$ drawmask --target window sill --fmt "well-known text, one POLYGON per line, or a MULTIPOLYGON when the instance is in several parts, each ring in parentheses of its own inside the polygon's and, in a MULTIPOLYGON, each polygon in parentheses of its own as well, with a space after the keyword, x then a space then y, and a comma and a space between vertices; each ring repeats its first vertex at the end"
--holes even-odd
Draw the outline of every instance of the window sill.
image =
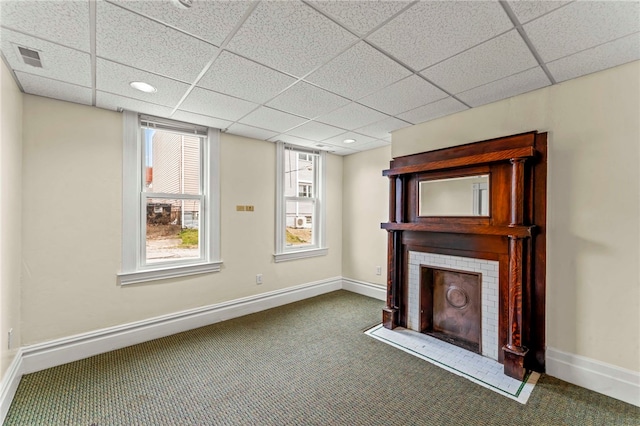
POLYGON ((117 274, 118 278, 118 283, 121 285, 126 285, 165 279, 201 274, 216 272, 220 271, 222 262, 222 260, 200 264, 180 266, 167 268, 121 273, 117 274))
POLYGON ((316 249, 312 249, 296 251, 274 254, 275 263, 277 263, 294 260, 313 257, 324 256, 328 254, 328 248, 318 248, 316 249))

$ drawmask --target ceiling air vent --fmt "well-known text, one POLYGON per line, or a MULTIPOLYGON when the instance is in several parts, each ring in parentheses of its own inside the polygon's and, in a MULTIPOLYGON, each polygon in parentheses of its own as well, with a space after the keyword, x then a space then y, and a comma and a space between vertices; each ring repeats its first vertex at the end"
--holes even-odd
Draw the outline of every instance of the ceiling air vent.
POLYGON ((41 68, 43 67, 39 53, 37 51, 22 47, 18 46, 19 52, 25 64, 36 67, 41 68))

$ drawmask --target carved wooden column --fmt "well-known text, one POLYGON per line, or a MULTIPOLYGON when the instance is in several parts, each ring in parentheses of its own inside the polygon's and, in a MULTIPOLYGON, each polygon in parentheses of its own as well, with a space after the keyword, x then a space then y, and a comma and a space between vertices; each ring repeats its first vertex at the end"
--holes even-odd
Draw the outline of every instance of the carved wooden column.
MULTIPOLYGON (((383 308, 382 323, 385 328, 392 329, 397 326, 398 316, 398 299, 396 265, 396 255, 397 248, 396 246, 397 232, 392 230, 388 230, 387 279, 387 295, 385 308, 383 308)), ((393 175, 389 177, 389 223, 395 223, 397 218, 396 209, 396 192, 398 177, 393 175)))
MULTIPOLYGON (((522 381, 527 373, 524 365, 524 360, 528 350, 523 344, 522 338, 523 324, 523 271, 525 259, 523 257, 524 240, 523 236, 509 235, 509 271, 508 294, 508 319, 509 329, 507 333, 507 344, 503 347, 504 355, 504 374, 522 381)), ((514 228, 524 226, 524 174, 525 158, 515 158, 510 160, 512 165, 511 172, 511 222, 509 226, 514 228)))

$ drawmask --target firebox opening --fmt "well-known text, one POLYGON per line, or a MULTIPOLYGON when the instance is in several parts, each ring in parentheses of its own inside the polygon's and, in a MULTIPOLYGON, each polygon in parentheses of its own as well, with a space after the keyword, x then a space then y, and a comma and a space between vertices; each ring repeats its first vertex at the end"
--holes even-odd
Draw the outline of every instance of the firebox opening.
POLYGON ((422 266, 421 270, 420 287, 420 332, 434 337, 476 353, 482 354, 481 340, 482 332, 482 308, 481 299, 482 275, 478 273, 422 266))

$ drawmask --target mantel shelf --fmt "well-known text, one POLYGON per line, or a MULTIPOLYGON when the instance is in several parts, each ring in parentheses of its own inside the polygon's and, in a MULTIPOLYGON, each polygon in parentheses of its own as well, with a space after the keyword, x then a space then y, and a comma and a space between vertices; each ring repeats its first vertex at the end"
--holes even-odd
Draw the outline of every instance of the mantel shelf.
POLYGON ((527 238, 531 237, 534 226, 507 226, 456 224, 455 223, 447 224, 440 223, 434 224, 420 223, 412 222, 410 223, 381 223, 381 229, 400 231, 419 231, 428 232, 451 233, 467 234, 486 235, 494 235, 521 238, 527 238))

